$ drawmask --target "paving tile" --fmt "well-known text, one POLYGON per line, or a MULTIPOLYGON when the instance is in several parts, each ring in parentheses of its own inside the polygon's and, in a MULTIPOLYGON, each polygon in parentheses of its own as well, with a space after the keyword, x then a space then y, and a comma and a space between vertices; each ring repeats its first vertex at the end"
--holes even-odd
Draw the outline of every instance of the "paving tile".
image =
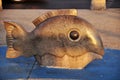
POLYGON ((1 48, 0 46, 0 80, 15 79, 20 79, 18 78, 26 79, 29 75, 30 70, 32 69, 32 66, 34 62, 35 61, 33 57, 29 58, 21 57, 14 59, 6 59, 5 56, 6 48, 7 50, 6 46, 2 46, 1 48))

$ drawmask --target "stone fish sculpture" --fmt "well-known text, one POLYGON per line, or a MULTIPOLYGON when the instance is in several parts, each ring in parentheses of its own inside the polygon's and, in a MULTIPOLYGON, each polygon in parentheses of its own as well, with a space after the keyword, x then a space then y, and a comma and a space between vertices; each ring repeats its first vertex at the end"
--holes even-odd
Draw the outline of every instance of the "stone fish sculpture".
POLYGON ((97 32, 92 26, 92 25, 83 19, 79 17, 77 17, 77 11, 74 9, 68 9, 66 10, 58 10, 49 12, 37 18, 33 21, 33 25, 34 23, 36 27, 32 32, 27 32, 24 28, 17 24, 13 22, 4 22, 5 27, 6 31, 6 35, 8 48, 6 53, 6 57, 9 58, 16 58, 20 56, 22 56, 29 57, 34 56, 39 64, 42 66, 46 66, 58 68, 82 69, 88 64, 92 61, 96 59, 102 59, 102 57, 104 54, 104 48, 100 37, 97 32))

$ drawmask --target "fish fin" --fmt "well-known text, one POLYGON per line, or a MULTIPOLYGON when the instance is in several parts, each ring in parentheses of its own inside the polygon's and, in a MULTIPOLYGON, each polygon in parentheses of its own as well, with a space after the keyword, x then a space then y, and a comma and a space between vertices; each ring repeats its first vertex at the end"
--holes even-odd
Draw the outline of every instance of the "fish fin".
POLYGON ((88 53, 94 58, 92 59, 102 59, 103 57, 101 55, 91 52, 88 53))
POLYGON ((57 10, 48 12, 40 16, 33 21, 33 23, 36 27, 38 25, 45 20, 51 17, 52 17, 60 15, 72 15, 77 16, 77 10, 75 9, 60 9, 62 10, 57 10))
POLYGON ((16 58, 21 56, 21 54, 18 50, 17 52, 14 48, 10 48, 10 46, 7 50, 6 54, 6 58, 16 58))
POLYGON ((4 24, 6 32, 6 39, 8 47, 6 54, 6 57, 9 58, 14 58, 18 57, 22 55, 20 52, 21 51, 19 51, 14 48, 14 44, 16 44, 15 41, 17 42, 19 40, 25 39, 24 38, 27 32, 21 27, 15 23, 13 22, 4 22, 4 24))

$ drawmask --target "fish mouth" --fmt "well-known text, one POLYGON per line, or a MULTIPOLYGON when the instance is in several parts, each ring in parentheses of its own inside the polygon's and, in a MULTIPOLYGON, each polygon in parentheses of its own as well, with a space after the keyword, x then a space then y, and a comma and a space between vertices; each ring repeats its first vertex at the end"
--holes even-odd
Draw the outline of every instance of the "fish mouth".
POLYGON ((59 68, 74 69, 82 69, 92 61, 95 59, 102 59, 102 56, 95 53, 89 52, 87 53, 83 54, 85 55, 77 56, 73 57, 68 55, 64 55, 63 57, 59 57, 51 54, 46 54, 42 56, 36 55, 35 57, 37 61, 40 65, 40 66, 44 66, 54 68, 59 68))

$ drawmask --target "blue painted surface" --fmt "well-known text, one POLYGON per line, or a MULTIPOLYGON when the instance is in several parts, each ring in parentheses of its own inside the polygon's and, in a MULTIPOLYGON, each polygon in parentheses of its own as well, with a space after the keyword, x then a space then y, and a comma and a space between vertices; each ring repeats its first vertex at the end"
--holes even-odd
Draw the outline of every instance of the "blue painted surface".
POLYGON ((53 68, 41 67, 36 64, 35 65, 33 64, 35 61, 33 57, 29 58, 19 57, 21 58, 11 59, 7 59, 5 58, 6 46, 2 46, 1 48, 0 46, 0 80, 11 79, 17 79, 21 78, 24 79, 28 77, 33 79, 36 78, 49 78, 66 79, 72 79, 89 80, 120 80, 120 50, 109 49, 105 49, 105 54, 102 60, 96 60, 89 64, 86 68, 82 70, 74 69, 57 69, 53 68), (32 66, 34 66, 33 68, 32 70, 32 66))
POLYGON ((32 68, 32 66, 34 62, 35 61, 33 57, 29 58, 21 57, 14 59, 7 59, 5 58, 6 52, 7 47, 6 46, 2 46, 1 48, 0 46, 0 80, 15 79, 20 79, 18 78, 26 79, 28 77, 29 73, 29 72, 32 68))

